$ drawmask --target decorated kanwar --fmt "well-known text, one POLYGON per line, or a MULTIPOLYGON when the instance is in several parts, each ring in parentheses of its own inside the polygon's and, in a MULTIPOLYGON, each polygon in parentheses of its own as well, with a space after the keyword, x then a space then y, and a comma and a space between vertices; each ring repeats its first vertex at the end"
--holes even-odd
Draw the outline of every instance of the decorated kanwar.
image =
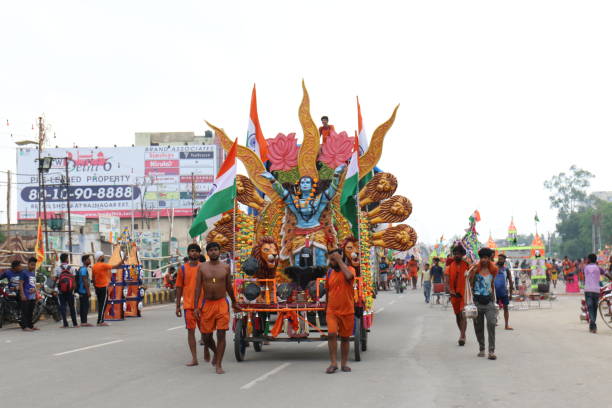
POLYGON ((350 371, 347 361, 351 342, 355 361, 359 361, 366 350, 368 334, 373 326, 375 280, 379 261, 378 254, 389 250, 406 251, 415 245, 418 236, 413 228, 403 223, 412 213, 412 205, 406 197, 394 195, 398 181, 393 175, 374 169, 381 157, 384 140, 396 117, 397 107, 390 118, 375 130, 369 143, 363 131, 359 113, 359 136, 351 137, 345 132, 336 133, 333 127, 323 139, 311 115, 309 94, 303 83, 303 97, 297 113, 304 135, 300 144, 294 133, 278 134, 275 138, 265 139, 259 125, 254 89, 249 121, 248 146, 243 146, 229 137, 221 127, 209 124, 228 155, 215 179, 215 189, 199 211, 190 231, 190 236, 219 245, 222 259, 227 259, 231 266, 232 295, 237 302, 231 325, 234 333, 233 349, 236 361, 244 361, 248 349, 257 352, 278 342, 301 342, 328 341, 330 350, 330 365, 325 372, 350 371), (237 161, 243 162, 247 175, 237 174, 237 161), (342 351, 337 359, 337 341, 342 351))

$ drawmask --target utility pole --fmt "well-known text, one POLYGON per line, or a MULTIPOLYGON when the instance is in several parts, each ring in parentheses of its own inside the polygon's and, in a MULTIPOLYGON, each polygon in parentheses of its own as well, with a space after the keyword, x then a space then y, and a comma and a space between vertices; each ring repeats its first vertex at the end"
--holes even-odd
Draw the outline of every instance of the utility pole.
POLYGON ((10 231, 11 225, 11 172, 9 169, 7 172, 7 236, 10 231))
POLYGON ((191 219, 192 217, 191 224, 193 225, 194 218, 195 204, 195 183, 194 174, 192 171, 191 176, 191 205, 192 209, 191 214, 191 219))
POLYGON ((39 132, 38 143, 38 157, 39 179, 39 212, 38 216, 40 217, 40 198, 41 194, 42 196, 44 223, 45 247, 45 253, 48 254, 49 252, 48 229, 47 221, 46 202, 46 192, 44 180, 44 175, 42 172, 42 150, 45 140, 45 129, 44 120, 41 116, 38 119, 38 128, 39 132))
POLYGON ((66 199, 68 222, 68 242, 70 261, 72 264, 72 254, 73 250, 72 241, 72 228, 71 221, 70 198, 70 184, 68 164, 68 156, 64 160, 65 164, 65 168, 66 178, 65 183, 66 199))

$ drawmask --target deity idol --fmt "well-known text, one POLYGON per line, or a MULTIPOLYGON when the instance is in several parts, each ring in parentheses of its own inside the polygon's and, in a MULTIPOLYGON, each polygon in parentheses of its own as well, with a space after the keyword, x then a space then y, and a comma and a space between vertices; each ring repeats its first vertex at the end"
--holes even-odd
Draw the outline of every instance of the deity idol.
POLYGON ((311 266, 322 266, 326 264, 326 255, 330 237, 327 230, 329 227, 321 224, 321 216, 338 190, 341 174, 346 166, 342 164, 335 169, 329 186, 323 191, 319 190, 317 181, 309 176, 301 176, 295 189, 286 189, 269 171, 260 175, 270 181, 274 190, 286 204, 286 208, 294 215, 296 220, 295 227, 291 231, 293 237, 290 250, 293 265, 301 267, 300 258, 311 255, 306 251, 302 251, 306 248, 315 247, 311 266))

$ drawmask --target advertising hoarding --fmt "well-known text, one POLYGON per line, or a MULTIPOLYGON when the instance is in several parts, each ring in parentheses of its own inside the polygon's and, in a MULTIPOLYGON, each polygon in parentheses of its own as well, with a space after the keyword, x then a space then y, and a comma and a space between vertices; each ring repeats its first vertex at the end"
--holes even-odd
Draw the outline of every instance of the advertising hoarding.
POLYGON ((51 169, 44 176, 44 189, 38 186, 38 150, 29 148, 17 149, 18 220, 37 219, 41 200, 46 201, 47 217, 67 211, 67 201, 70 201, 71 214, 97 219, 100 214, 124 218, 143 215, 150 217, 165 216, 173 208, 175 216, 191 216, 193 208, 199 208, 211 189, 217 168, 218 148, 213 145, 187 145, 183 146, 156 146, 101 148, 65 148, 45 149, 41 157, 53 157, 51 169), (66 165, 68 169, 69 187, 65 184, 66 165))

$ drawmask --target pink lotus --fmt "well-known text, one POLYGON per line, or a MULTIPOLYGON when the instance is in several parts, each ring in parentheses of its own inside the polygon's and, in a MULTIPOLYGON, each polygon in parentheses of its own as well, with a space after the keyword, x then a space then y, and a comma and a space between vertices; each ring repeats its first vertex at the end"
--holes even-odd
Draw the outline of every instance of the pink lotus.
POLYGON ((295 133, 290 133, 287 135, 280 133, 273 139, 267 139, 268 147, 268 158, 271 163, 271 170, 276 170, 287 171, 297 166, 298 150, 297 140, 295 137, 295 133))
POLYGON ((324 163, 328 166, 333 169, 344 163, 350 159, 354 146, 354 137, 348 137, 347 133, 344 131, 337 134, 332 130, 322 146, 318 160, 324 163))

